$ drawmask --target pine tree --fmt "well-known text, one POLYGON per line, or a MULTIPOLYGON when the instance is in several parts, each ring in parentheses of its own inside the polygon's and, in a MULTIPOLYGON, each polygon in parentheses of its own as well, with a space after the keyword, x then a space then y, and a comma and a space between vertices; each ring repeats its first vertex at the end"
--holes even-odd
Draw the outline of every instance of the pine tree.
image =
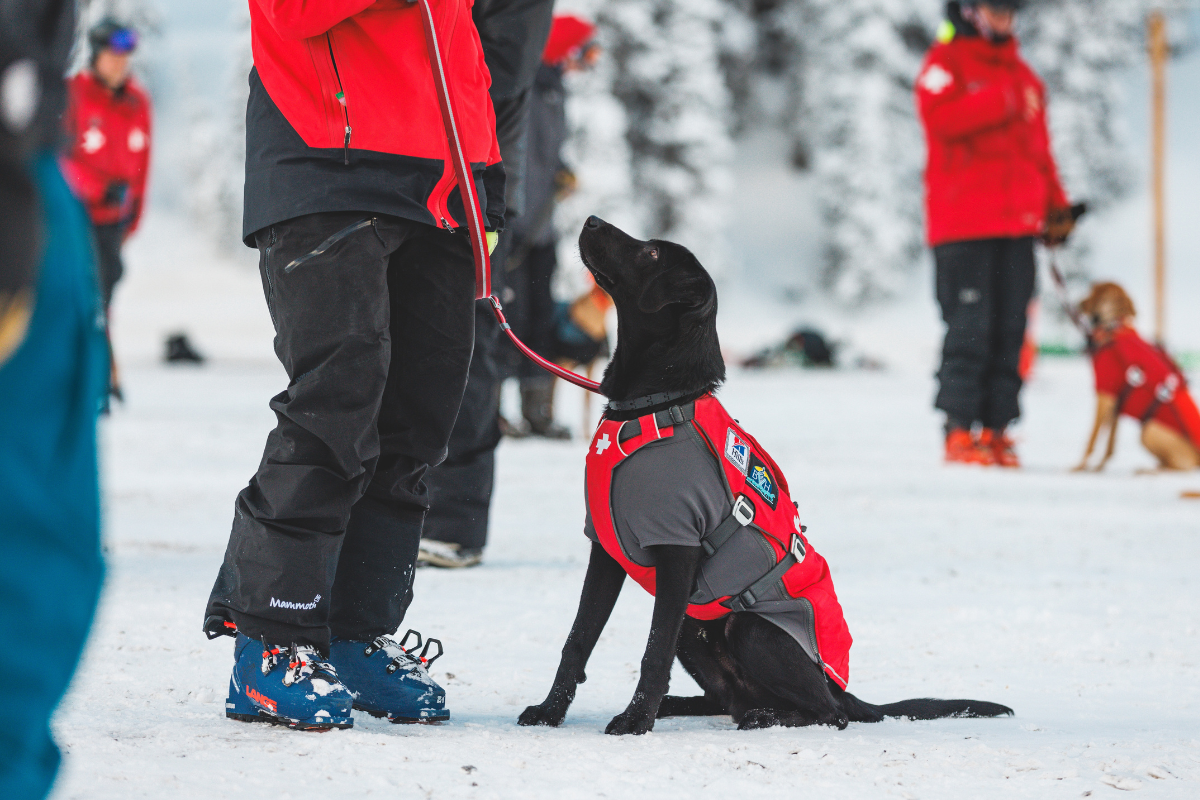
POLYGON ((801 129, 810 148, 826 235, 823 284, 843 304, 856 305, 900 293, 922 251, 921 180, 924 144, 913 106, 913 82, 930 41, 932 23, 929 0, 811 0, 801 28, 811 43, 799 68, 805 69, 801 129))
POLYGON ((186 166, 191 183, 188 194, 189 209, 193 218, 207 229, 218 248, 226 252, 235 252, 240 250, 245 171, 245 118, 248 95, 248 76, 253 65, 249 9, 246 3, 235 3, 231 8, 229 22, 231 33, 227 49, 224 100, 213 114, 204 104, 193 104, 189 124, 189 159, 186 166))
MULTIPOLYGON (((1120 88, 1119 73, 1129 68, 1141 55, 1144 39, 1143 22, 1147 4, 1141 0, 1045 0, 1024 10, 1018 20, 1022 53, 1046 84, 1048 122, 1061 179, 1072 201, 1086 200, 1093 214, 1108 208, 1128 194, 1135 179, 1124 132, 1119 125, 1120 88)), ((1059 263, 1074 294, 1082 293, 1090 279, 1088 264, 1092 249, 1087 225, 1078 230, 1059 256, 1059 263)), ((1068 327, 1066 315, 1057 312, 1057 301, 1048 301, 1049 318, 1056 323, 1055 338, 1061 338, 1068 327)))
POLYGON ((729 88, 721 68, 723 33, 728 27, 726 16, 736 13, 736 6, 716 0, 611 0, 597 7, 599 25, 604 29, 613 65, 612 92, 625 109, 633 188, 644 235, 675 240, 691 248, 709 269, 719 273, 724 257, 720 247, 724 213, 732 186, 728 167, 732 152, 729 88))

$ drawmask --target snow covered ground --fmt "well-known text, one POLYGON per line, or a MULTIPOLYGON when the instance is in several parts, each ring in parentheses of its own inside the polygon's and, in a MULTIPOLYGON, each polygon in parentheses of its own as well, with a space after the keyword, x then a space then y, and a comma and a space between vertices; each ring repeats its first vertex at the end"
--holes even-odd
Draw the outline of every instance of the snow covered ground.
MULTIPOLYGON (((234 496, 254 470, 273 419, 266 402, 286 380, 270 352, 270 328, 255 271, 214 258, 173 219, 153 214, 132 246, 128 279, 118 290, 116 341, 129 402, 103 424, 109 579, 90 647, 54 727, 67 759, 55 798, 308 796, 317 797, 692 797, 699 796, 863 798, 1115 797, 1118 790, 1140 790, 1147 797, 1196 797, 1200 778, 1199 502, 1180 499, 1182 489, 1200 489, 1200 476, 1136 475, 1148 463, 1127 423, 1114 466, 1104 476, 1066 474, 1082 448, 1091 413, 1088 365, 1081 359, 1043 360, 1025 395, 1024 471, 1003 472, 941 466, 930 376, 937 320, 905 328, 916 355, 880 372, 733 372, 721 397, 785 469, 814 544, 829 560, 852 633, 851 690, 871 702, 918 696, 969 697, 1005 702, 1018 712, 1013 719, 856 724, 841 732, 826 728, 737 732, 728 718, 662 720, 647 737, 607 738, 602 727, 629 702, 649 624, 650 597, 628 584, 565 725, 557 730, 516 727, 519 710, 545 695, 574 612, 588 548, 581 533, 583 443, 506 442, 500 450, 492 545, 482 568, 460 572, 420 571, 407 625, 444 640, 447 652, 433 672, 446 687, 453 720, 440 726, 397 726, 360 716, 354 730, 315 735, 227 721, 222 715, 232 644, 206 641, 200 629, 203 606, 225 546, 234 496), (163 333, 185 326, 213 361, 201 369, 157 364, 163 333)), ((776 310, 732 293, 722 298, 725 342, 752 344, 748 332, 776 310)), ((561 415, 579 424, 581 401, 572 389, 560 397, 561 415)), ((673 692, 696 691, 689 678, 677 671, 673 692)), ((874 327, 876 343, 890 336, 886 319, 874 327)))

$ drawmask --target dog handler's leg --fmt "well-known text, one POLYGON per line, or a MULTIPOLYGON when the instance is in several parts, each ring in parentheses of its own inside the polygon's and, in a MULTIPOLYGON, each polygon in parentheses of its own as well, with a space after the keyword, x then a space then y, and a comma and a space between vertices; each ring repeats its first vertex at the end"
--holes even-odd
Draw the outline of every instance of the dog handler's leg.
POLYGON ((675 658, 679 637, 695 578, 703 553, 700 547, 673 545, 658 545, 647 548, 655 556, 656 572, 655 603, 647 646, 641 665, 640 679, 632 699, 625 711, 613 718, 604 731, 609 734, 642 734, 652 729, 661 703, 669 687, 670 671, 675 658))
POLYGON ((626 577, 624 569, 597 543, 593 543, 576 618, 562 652, 562 657, 551 689, 546 699, 540 704, 527 707, 518 720, 520 725, 560 725, 575 695, 577 685, 586 680, 585 667, 593 649, 612 612, 626 577))

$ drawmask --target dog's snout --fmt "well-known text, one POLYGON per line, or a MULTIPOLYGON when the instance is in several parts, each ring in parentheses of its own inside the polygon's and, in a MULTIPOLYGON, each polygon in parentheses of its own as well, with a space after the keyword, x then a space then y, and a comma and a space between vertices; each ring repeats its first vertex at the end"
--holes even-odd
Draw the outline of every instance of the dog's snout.
POLYGON ((598 217, 594 215, 590 215, 585 222, 585 228, 592 229, 599 228, 603 221, 598 217))

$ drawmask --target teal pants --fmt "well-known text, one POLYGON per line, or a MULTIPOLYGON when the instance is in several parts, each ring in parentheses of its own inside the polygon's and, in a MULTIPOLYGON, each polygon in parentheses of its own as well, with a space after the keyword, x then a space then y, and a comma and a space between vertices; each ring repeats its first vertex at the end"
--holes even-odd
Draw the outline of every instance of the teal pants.
POLYGON ((68 191, 52 155, 45 154, 32 167, 39 187, 45 236, 34 310, 26 340, 0 369, 0 631, 4 631, 4 722, 0 726, 0 798, 7 800, 40 800, 48 794, 61 759, 48 727, 52 713, 67 689, 91 624, 103 576, 95 421, 107 381, 107 351, 96 285, 93 250, 83 210, 68 191))

